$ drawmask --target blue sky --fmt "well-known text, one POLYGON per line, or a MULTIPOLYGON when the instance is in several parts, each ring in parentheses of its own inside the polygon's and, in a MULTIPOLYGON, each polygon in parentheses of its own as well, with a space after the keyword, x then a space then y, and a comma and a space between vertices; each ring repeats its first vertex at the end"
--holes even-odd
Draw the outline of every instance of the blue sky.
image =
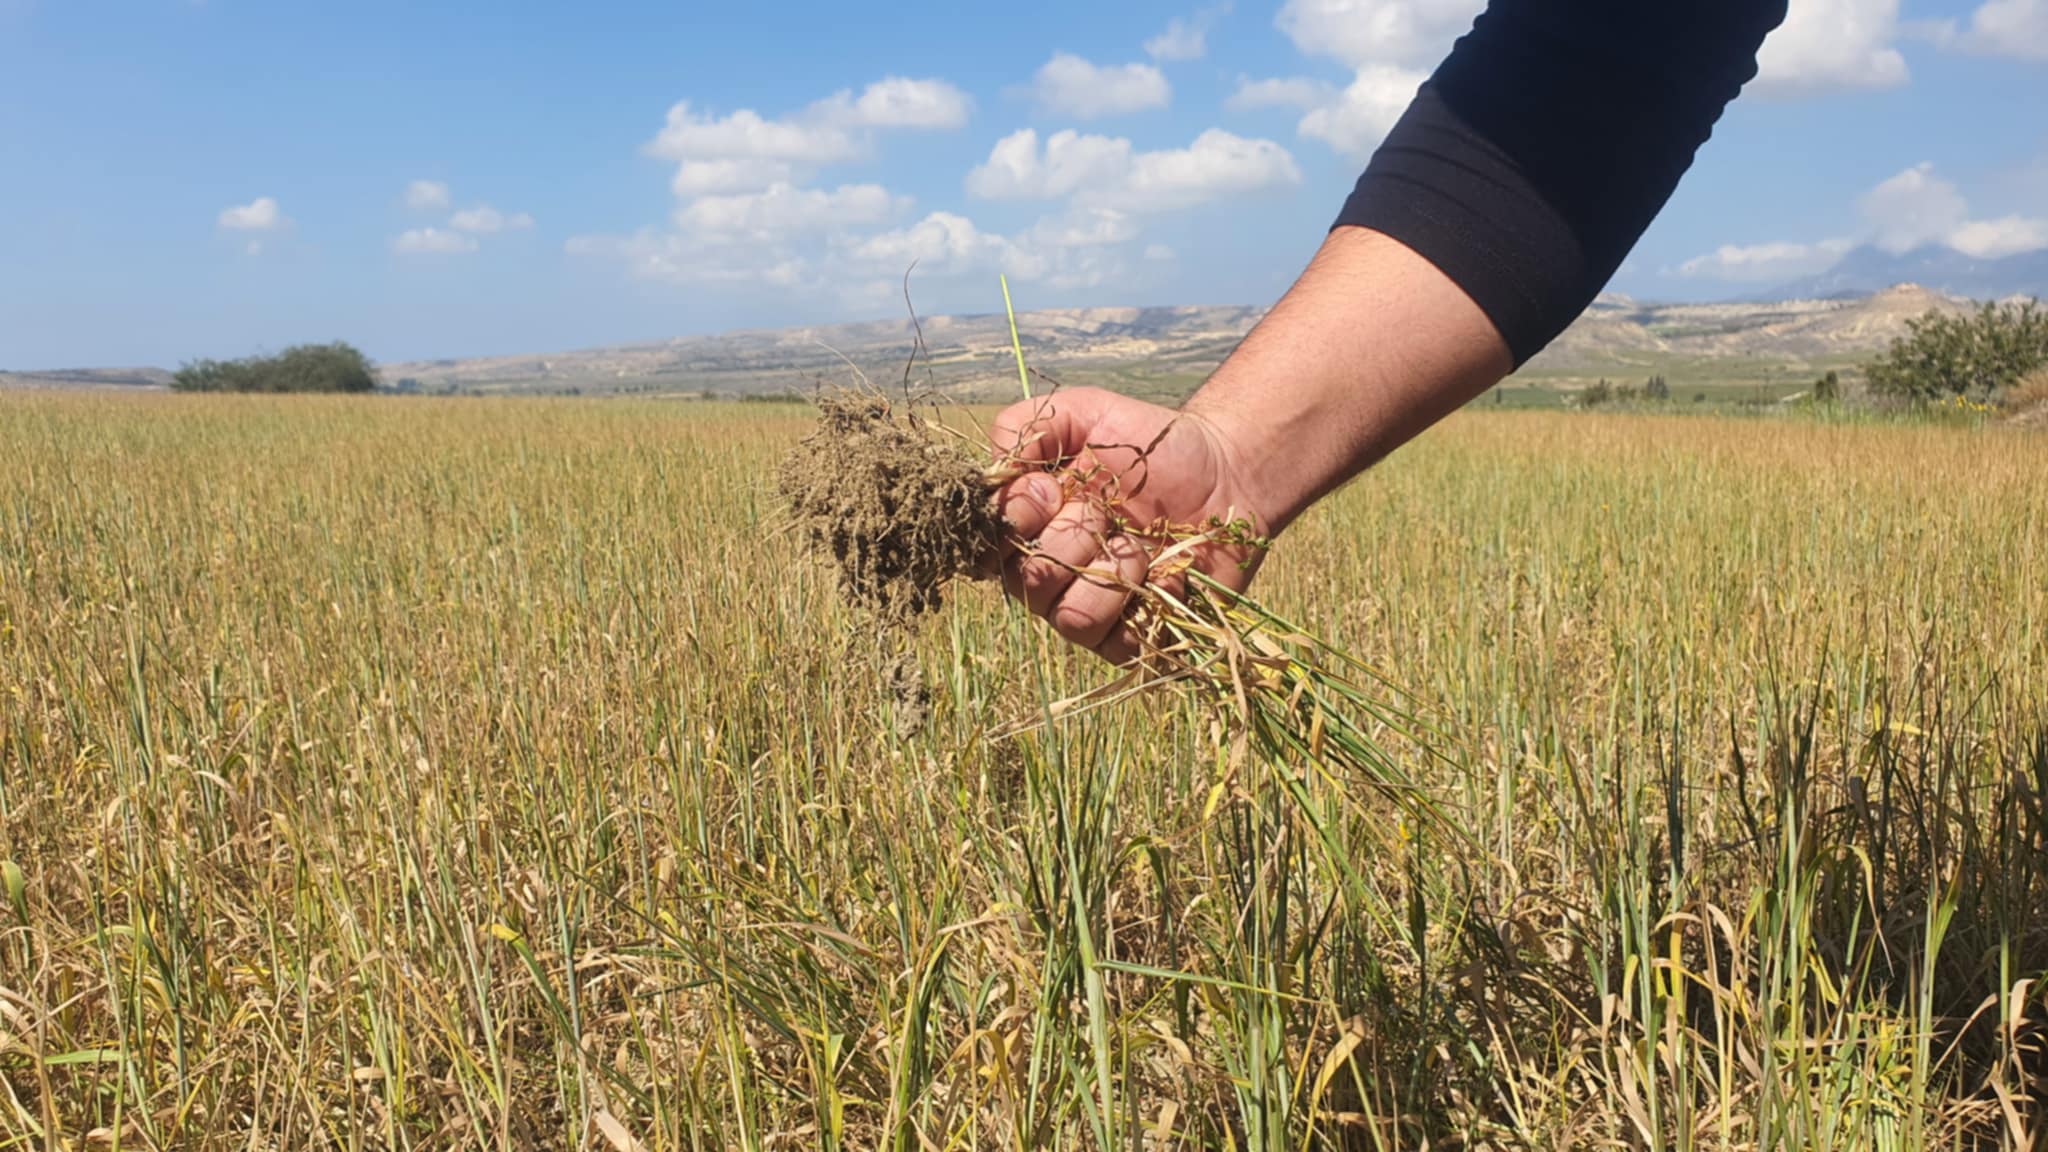
MULTIPOLYGON (((0 0, 0 368, 157 364, 346 338, 383 360, 538 351, 699 333, 900 315, 899 278, 914 257, 920 311, 998 309, 997 271, 1008 271, 1021 306, 1271 302, 1302 266, 1387 123, 1479 6, 1478 0, 1299 0, 1003 6, 900 2, 319 4, 250 0, 0 0)), ((1765 76, 1730 113, 1671 206, 1618 276, 1614 289, 1652 298, 1720 298, 1819 270, 1854 243, 1946 244, 1988 256, 2048 246, 2048 0, 1793 0, 1793 18, 1765 49, 1765 76)))

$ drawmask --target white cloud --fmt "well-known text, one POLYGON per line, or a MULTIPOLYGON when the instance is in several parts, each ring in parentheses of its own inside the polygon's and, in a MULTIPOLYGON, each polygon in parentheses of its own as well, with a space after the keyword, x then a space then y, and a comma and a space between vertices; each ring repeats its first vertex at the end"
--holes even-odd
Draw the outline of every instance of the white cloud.
POLYGON ((827 232, 888 221, 910 205, 909 198, 896 196, 875 184, 844 185, 832 191, 796 187, 783 182, 758 193, 700 197, 677 211, 676 226, 701 236, 770 243, 807 233, 827 232))
POLYGON ((1995 259, 2048 248, 2048 219, 2016 215, 1984 220, 1972 219, 1966 198, 1954 184, 1937 175, 1932 165, 1924 163, 1892 176, 1858 198, 1856 206, 1865 226, 1859 235, 1806 244, 1786 242, 1726 247, 1688 261, 1677 269, 1678 275, 1734 281, 1771 281, 1824 272, 1858 244, 1869 244, 1896 255, 1931 246, 1946 247, 1978 259, 1995 259))
POLYGON ((1833 266, 1854 244, 1848 240, 1828 240, 1813 244, 1782 242, 1743 246, 1725 245, 1712 253, 1686 261, 1678 270, 1680 276, 1743 282, 1771 282, 1820 273, 1833 266))
POLYGON ((394 239, 392 247, 395 252, 402 254, 460 254, 474 252, 478 247, 478 241, 472 236, 431 227, 405 231, 394 239))
POLYGON ((963 126, 971 115, 972 101, 967 95, 946 81, 889 77, 869 85, 858 98, 843 91, 813 105, 812 114, 826 121, 852 127, 922 129, 948 129, 963 126))
POLYGON ((1172 261, 1177 257, 1174 249, 1167 245, 1159 243, 1152 243, 1145 248, 1143 255, 1147 261, 1160 262, 1172 261))
POLYGON ((1888 178, 1858 200, 1857 208, 1870 227, 1871 242, 1888 252, 1901 253, 1932 243, 1945 243, 1968 222, 1968 204, 1955 185, 1935 175, 1931 164, 1924 163, 1888 178))
POLYGON ((1947 241, 1951 247, 1968 255, 1982 259, 1994 259, 2048 248, 2048 219, 2032 218, 2013 215, 1992 220, 1967 222, 1948 236, 1947 241))
POLYGON ((789 183, 794 177, 794 165, 784 161, 750 158, 728 158, 709 160, 687 160, 680 163, 671 183, 672 190, 679 199, 706 194, 729 193, 762 189, 778 183, 789 183))
POLYGON ((220 212, 217 218, 217 225, 221 230, 234 231, 265 232, 279 230, 290 223, 283 215, 277 200, 267 196, 258 198, 249 204, 231 207, 220 212))
POLYGON ((450 226, 457 231, 476 234, 493 234, 504 231, 531 229, 534 225, 534 219, 527 213, 505 214, 487 204, 482 204, 456 212, 450 219, 450 226))
POLYGON ((409 208, 422 211, 442 209, 448 207, 451 201, 450 190, 446 183, 427 180, 415 180, 408 185, 405 196, 406 203, 409 208))
POLYGON ((1215 128, 1202 133, 1188 148, 1135 154, 1126 185, 1131 207, 1146 210, 1187 206, 1226 196, 1300 183, 1301 175, 1290 153, 1272 141, 1239 137, 1215 128))
POLYGON ((1137 226, 1128 214, 1109 208, 1077 208, 1064 216, 1041 220, 1028 235, 1029 243, 1046 249, 1061 250, 1114 247, 1129 243, 1137 236, 1137 226))
POLYGON ((985 232, 963 215, 935 211, 913 225, 868 237, 847 251, 846 275, 889 276, 894 283, 914 264, 919 275, 946 276, 1001 271, 1014 281, 1042 283, 1055 288, 1093 287, 1122 275, 1126 271, 1119 252, 1136 234, 1128 218, 1109 210, 1081 210, 1064 217, 1045 220, 1017 237, 985 232))
POLYGON ((687 100, 670 108, 663 130, 646 146, 649 153, 660 158, 686 162, 706 160, 737 159, 820 165, 851 159, 859 153, 856 143, 845 125, 828 119, 768 120, 749 108, 716 118, 695 111, 687 100))
POLYGON ((1300 135, 1324 141, 1340 154, 1363 160, 1384 138, 1408 106, 1426 77, 1424 73, 1386 65, 1369 65, 1361 69, 1354 80, 1336 99, 1307 113, 1297 125, 1300 135))
POLYGON ((1795 0, 1784 23, 1767 38, 1759 55, 1759 74, 1749 90, 1769 96, 1797 97, 1843 90, 1890 88, 1905 84, 1910 78, 1905 60, 1893 45, 1900 34, 1899 0, 1795 0))
POLYGON ((1329 57, 1358 70, 1373 65, 1396 65, 1413 69, 1432 67, 1441 59, 1484 7, 1483 0, 1287 0, 1275 22, 1304 55, 1329 57))
POLYGON ((1100 188, 1119 183, 1131 169, 1132 144, 1126 139, 1081 134, 1069 129, 1048 136, 1041 150, 1037 131, 1027 128, 1005 137, 995 145, 987 161, 969 172, 965 185, 972 196, 985 199, 1062 199, 1089 187, 1100 188))
POLYGON ((663 129, 644 148, 648 154, 678 163, 673 185, 677 196, 758 191, 777 183, 791 182, 816 169, 864 157, 871 147, 870 135, 877 130, 933 130, 957 127, 967 121, 973 105, 967 95, 945 81, 889 77, 867 86, 858 96, 846 90, 816 102, 788 117, 770 119, 749 108, 721 116, 707 114, 683 100, 669 109, 663 129))
POLYGON ((1241 111, 1269 108, 1289 108, 1306 111, 1328 104, 1335 98, 1336 92, 1327 82, 1303 77, 1273 78, 1256 80, 1240 76, 1237 89, 1225 103, 1229 109, 1241 111))
POLYGON ((1207 130, 1187 148, 1138 153, 1127 139, 1078 134, 1068 129, 1048 138, 1041 149, 1036 131, 1026 128, 996 143, 988 161, 968 174, 969 193, 985 199, 1074 199, 1077 204, 1134 213, 1152 212, 1187 207, 1227 196, 1298 183, 1302 177, 1290 153, 1273 141, 1245 138, 1217 129, 1207 130))
POLYGON ((1045 112, 1086 120, 1168 107, 1172 90, 1162 72, 1152 64, 1134 63, 1118 66, 1099 66, 1071 53, 1058 53, 1037 71, 1033 87, 1035 98, 1045 112))
POLYGON ((1144 50, 1154 60, 1160 62, 1182 62, 1202 59, 1207 53, 1207 32, 1217 18, 1228 13, 1230 5, 1226 3, 1218 7, 1204 9, 1189 17, 1173 17, 1164 31, 1144 43, 1144 50))
POLYGON ((780 289, 797 288, 813 281, 817 274, 805 260, 742 245, 707 246, 701 238, 681 232, 664 232, 648 229, 627 237, 591 236, 570 238, 564 246, 569 255, 615 259, 637 278, 687 285, 764 285, 780 289))
POLYGON ((1005 259, 1015 251, 1012 242, 1001 236, 983 232, 964 216, 944 211, 932 213, 911 226, 872 235, 851 247, 851 259, 881 272, 899 273, 915 263, 922 270, 941 274, 965 271, 976 268, 999 268, 1013 262, 1005 259))
POLYGON ((1234 107, 1295 106, 1306 111, 1296 128, 1303 137, 1320 140, 1347 157, 1361 159, 1372 152, 1411 102, 1417 88, 1484 8, 1483 0, 1286 0, 1275 21, 1304 55, 1332 58, 1353 69, 1353 81, 1340 92, 1305 80, 1244 81, 1231 101, 1234 107))
POLYGON ((1951 23, 1940 40, 1944 44, 1980 54, 2004 56, 2033 60, 2048 60, 2048 0, 1988 0, 1974 11, 1966 29, 1957 32, 1951 23))

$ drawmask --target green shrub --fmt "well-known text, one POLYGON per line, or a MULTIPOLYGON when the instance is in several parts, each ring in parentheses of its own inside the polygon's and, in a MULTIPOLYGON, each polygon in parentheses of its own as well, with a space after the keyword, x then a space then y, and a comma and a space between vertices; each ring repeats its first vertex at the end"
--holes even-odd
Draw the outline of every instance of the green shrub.
POLYGON ((1603 405, 1614 399, 1614 390, 1609 381, 1602 377, 1597 384, 1583 390, 1580 395, 1578 401, 1580 407, 1587 408, 1603 405))
POLYGON ((1983 304, 1972 314, 1953 316, 1932 312, 1908 322, 1909 334, 1894 340, 1888 353, 1865 367, 1871 390, 1876 393, 1921 403, 1956 397, 1984 401, 2002 392, 2028 373, 2048 365, 2048 315, 2035 300, 2017 304, 1983 304))
POLYGON ((1836 371, 1830 370, 1816 381, 1810 395, 1815 403, 1830 404, 1839 401, 1841 394, 1840 378, 1836 371))
POLYGON ((200 360, 184 364, 173 377, 171 388, 178 391, 291 393, 298 392, 366 392, 374 389, 376 381, 374 365, 362 352, 344 342, 321 345, 299 345, 273 356, 226 361, 200 360))

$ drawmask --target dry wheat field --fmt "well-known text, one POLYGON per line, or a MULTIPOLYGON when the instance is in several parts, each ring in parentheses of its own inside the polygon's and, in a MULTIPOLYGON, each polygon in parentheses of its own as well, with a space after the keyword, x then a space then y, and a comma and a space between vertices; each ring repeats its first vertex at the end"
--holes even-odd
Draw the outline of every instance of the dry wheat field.
POLYGON ((0 395, 0 1147, 27 1149, 1674 1149, 2024 1149, 2048 1144, 2048 440, 2008 430, 1562 413, 1460 415, 1321 507, 1281 541, 1254 592, 1268 609, 1374 670, 1387 706, 1350 719, 1417 786, 1411 803, 1333 769, 1320 723, 1277 753, 1212 696, 1170 686, 1013 735, 1004 732, 1108 678, 983 586, 959 586, 916 638, 929 715, 904 717, 871 629, 788 533, 773 477, 810 418, 801 407, 599 402, 0 395))

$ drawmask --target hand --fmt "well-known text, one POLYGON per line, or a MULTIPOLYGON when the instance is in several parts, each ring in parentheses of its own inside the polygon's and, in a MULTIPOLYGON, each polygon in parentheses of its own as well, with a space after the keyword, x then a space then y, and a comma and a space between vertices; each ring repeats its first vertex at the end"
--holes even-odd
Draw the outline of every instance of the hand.
MULTIPOLYGON (((1258 536, 1273 530, 1244 481, 1225 431, 1205 418, 1095 389, 1076 389, 1022 402, 998 414, 990 435, 999 459, 1031 469, 999 490, 998 505, 1013 534, 1000 559, 1005 590, 1071 642, 1122 665, 1139 655, 1138 637, 1123 616, 1132 591, 1147 582, 1153 557, 1173 542, 1159 533, 1168 526, 1199 527, 1211 519, 1249 519, 1258 536)), ((1248 585, 1259 557, 1244 546, 1215 543, 1197 548, 1191 566, 1235 591, 1248 585)), ((1176 570, 1162 575, 1160 588, 1178 595, 1185 576, 1176 570)))

